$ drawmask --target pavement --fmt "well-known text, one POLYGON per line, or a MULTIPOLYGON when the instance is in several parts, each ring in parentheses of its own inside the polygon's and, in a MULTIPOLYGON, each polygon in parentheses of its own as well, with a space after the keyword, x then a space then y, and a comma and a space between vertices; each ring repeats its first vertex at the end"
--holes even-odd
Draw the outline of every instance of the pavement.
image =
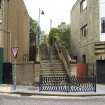
POLYGON ((36 95, 51 96, 105 96, 105 85, 99 84, 96 85, 96 92, 67 92, 69 93, 65 92, 52 92, 48 91, 50 92, 46 91, 39 91, 39 88, 38 87, 30 86, 26 86, 18 85, 17 84, 16 89, 15 91, 13 85, 4 84, 0 84, 0 93, 4 93, 15 94, 30 95, 36 95))

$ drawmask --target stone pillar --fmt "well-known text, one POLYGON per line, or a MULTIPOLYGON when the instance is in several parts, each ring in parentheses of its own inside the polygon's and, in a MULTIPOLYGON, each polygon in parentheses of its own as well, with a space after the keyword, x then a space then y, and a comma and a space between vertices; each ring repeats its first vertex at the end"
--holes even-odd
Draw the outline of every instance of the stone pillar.
POLYGON ((40 81, 40 64, 35 64, 35 83, 39 83, 40 81))

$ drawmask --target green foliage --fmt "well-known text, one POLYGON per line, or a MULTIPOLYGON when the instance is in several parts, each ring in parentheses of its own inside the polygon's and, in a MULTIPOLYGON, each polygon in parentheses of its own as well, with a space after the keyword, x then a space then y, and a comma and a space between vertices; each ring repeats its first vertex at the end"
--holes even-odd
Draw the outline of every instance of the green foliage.
POLYGON ((60 39, 66 48, 69 49, 70 47, 70 28, 69 27, 63 31, 61 35, 60 39))
POLYGON ((56 28, 52 28, 49 34, 49 44, 52 45, 56 40, 60 40, 67 49, 71 48, 70 47, 70 27, 69 26, 66 28, 62 29, 56 28))
POLYGON ((31 18, 30 19, 30 46, 35 46, 36 36, 38 30, 38 26, 37 21, 36 21, 31 18))
POLYGON ((50 32, 49 33, 49 44, 52 45, 55 41, 60 39, 61 32, 60 31, 58 28, 52 28, 50 32))

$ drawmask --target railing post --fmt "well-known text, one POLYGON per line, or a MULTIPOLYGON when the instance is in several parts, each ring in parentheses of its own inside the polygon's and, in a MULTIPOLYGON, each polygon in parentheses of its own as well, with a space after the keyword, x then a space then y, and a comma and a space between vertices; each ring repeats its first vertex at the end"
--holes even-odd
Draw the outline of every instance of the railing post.
POLYGON ((94 76, 94 92, 96 92, 96 76, 94 76))
POLYGON ((69 79, 67 74, 65 79, 66 83, 66 91, 68 94, 69 90, 69 79))
POLYGON ((42 76, 40 75, 39 87, 39 91, 43 90, 42 89, 42 76))

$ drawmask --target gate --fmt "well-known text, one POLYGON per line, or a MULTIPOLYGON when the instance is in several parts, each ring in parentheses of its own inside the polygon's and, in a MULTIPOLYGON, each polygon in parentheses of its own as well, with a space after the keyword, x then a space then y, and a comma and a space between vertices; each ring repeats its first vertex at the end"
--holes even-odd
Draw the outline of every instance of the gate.
POLYGON ((96 92, 96 79, 95 75, 94 77, 77 77, 71 76, 73 77, 66 77, 68 76, 64 77, 60 76, 62 77, 50 77, 40 76, 40 78, 39 91, 50 91, 65 92, 89 92, 93 91, 96 92))
POLYGON ((97 60, 96 66, 97 74, 97 82, 100 83, 105 83, 105 60, 97 60))
POLYGON ((12 80, 12 64, 10 63, 4 63, 3 66, 3 83, 6 84, 12 84, 13 83, 12 80))

